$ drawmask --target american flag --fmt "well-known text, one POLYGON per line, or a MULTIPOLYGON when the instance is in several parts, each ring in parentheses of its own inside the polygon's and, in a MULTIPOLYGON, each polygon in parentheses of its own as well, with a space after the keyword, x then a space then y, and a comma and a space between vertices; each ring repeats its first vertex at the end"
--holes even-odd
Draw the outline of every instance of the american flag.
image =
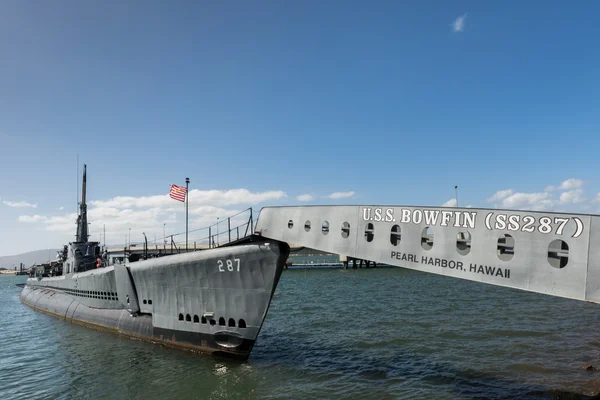
POLYGON ((185 187, 181 187, 173 184, 171 184, 170 195, 170 197, 181 202, 185 202, 185 199, 187 190, 185 187))

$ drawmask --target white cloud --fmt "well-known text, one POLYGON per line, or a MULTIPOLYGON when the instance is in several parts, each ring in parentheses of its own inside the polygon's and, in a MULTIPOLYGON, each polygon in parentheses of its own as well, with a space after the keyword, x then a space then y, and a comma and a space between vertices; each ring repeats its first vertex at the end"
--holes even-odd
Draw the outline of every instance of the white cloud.
POLYGON ((62 210, 60 211, 64 210, 64 207, 59 207, 59 210, 62 210))
POLYGON ((550 186, 546 187, 545 191, 566 190, 570 190, 579 189, 583 187, 584 183, 581 179, 571 178, 564 181, 558 186, 550 186))
POLYGON ((60 216, 44 217, 43 221, 46 225, 46 230, 50 231, 67 233, 70 234, 75 235, 76 227, 77 214, 71 212, 71 214, 60 216))
POLYGON ((502 190, 498 191, 493 195, 487 199, 488 202, 492 202, 505 199, 506 198, 514 194, 514 192, 511 188, 506 190, 502 190))
POLYGON ((29 216, 27 215, 19 216, 18 219, 19 222, 29 223, 30 222, 36 222, 43 221, 47 218, 42 216, 36 214, 36 215, 29 216))
POLYGON ((547 191, 540 193, 514 193, 501 201, 500 206, 502 208, 516 209, 547 210, 552 204, 548 202, 550 195, 547 191))
POLYGON ((207 206, 199 206, 197 207, 190 208, 189 213, 195 215, 213 218, 213 219, 225 217, 228 215, 236 214, 242 210, 226 209, 221 207, 207 206))
POLYGON ((559 203, 564 205, 569 204, 578 204, 583 202, 586 200, 582 197, 583 195, 583 190, 581 189, 576 189, 574 190, 568 191, 561 193, 560 197, 559 198, 559 203))
POLYGON ((559 188, 561 190, 569 190, 578 189, 582 187, 584 183, 583 181, 579 179, 572 178, 562 182, 559 188))
MULTIPOLYGON (((189 193, 189 204, 222 206, 244 204, 248 205, 260 203, 265 201, 278 200, 288 197, 284 191, 272 191, 253 193, 245 189, 233 189, 224 191, 218 190, 203 191, 197 190, 191 190, 189 193)), ((90 201, 89 204, 98 207, 131 208, 170 207, 175 207, 177 202, 167 195, 157 195, 155 196, 141 197, 119 196, 109 200, 103 201, 90 201)))
POLYGON ((456 198, 452 198, 442 204, 442 207, 457 207, 457 203, 456 198))
POLYGON ((205 205, 223 206, 243 204, 247 205, 260 203, 266 201, 279 200, 287 197, 286 193, 282 191, 270 191, 258 193, 252 193, 245 189, 235 189, 224 191, 215 190, 205 191, 193 190, 190 192, 189 203, 193 202, 205 205))
POLYGON ((486 200, 489 202, 499 201, 500 203, 493 205, 498 208, 520 209, 546 211, 564 211, 565 207, 571 210, 573 205, 578 205, 580 211, 589 209, 593 201, 600 201, 600 192, 595 200, 589 200, 584 197, 584 181, 580 179, 570 178, 562 182, 556 186, 547 186, 543 192, 525 193, 515 193, 512 189, 502 190, 497 192, 486 200), (554 191, 562 191, 558 198, 554 197, 554 191))
MULTIPOLYGON (((90 240, 99 241, 101 236, 106 230, 107 244, 123 245, 129 238, 131 228, 131 241, 140 243, 145 232, 150 243, 156 238, 162 245, 163 229, 166 235, 181 234, 174 239, 177 243, 185 243, 185 235, 180 233, 185 232, 185 204, 174 200, 167 195, 139 197, 120 196, 109 199, 89 202, 88 213, 90 240)), ((189 202, 189 241, 203 242, 208 236, 208 231, 197 231, 199 229, 216 223, 219 217, 219 228, 213 227, 212 234, 217 232, 228 237, 228 225, 232 230, 232 239, 238 235, 238 227, 241 234, 249 232, 248 222, 250 214, 247 210, 243 215, 234 216, 250 207, 266 202, 273 202, 286 197, 286 193, 281 191, 252 192, 245 189, 230 190, 190 191, 189 202)), ((18 218, 19 222, 40 224, 45 230, 61 234, 68 240, 73 238, 76 230, 77 213, 67 213, 63 211, 61 215, 49 216, 37 215, 23 215, 18 218)), ((255 212, 252 218, 258 217, 255 212)))
POLYGON ((89 201, 89 205, 100 208, 130 208, 132 207, 141 208, 167 206, 171 205, 175 200, 171 199, 168 195, 156 195, 158 196, 142 197, 118 196, 108 200, 97 200, 89 201))
MULTIPOLYGON (((563 181, 558 186, 547 186, 543 192, 523 193, 515 193, 512 189, 500 190, 487 199, 488 202, 493 202, 500 201, 493 207, 500 208, 547 211, 564 211, 567 209, 573 211, 573 205, 578 205, 578 211, 589 210, 594 200, 589 200, 584 197, 584 181, 576 178, 571 178, 563 181), (563 192, 556 198, 554 194, 557 190, 563 192)), ((600 199, 600 193, 597 198, 600 199)))
POLYGON ((457 17, 452 24, 453 31, 456 32, 463 32, 464 30, 465 22, 467 14, 464 14, 464 15, 457 17))
POLYGON ((296 197, 297 201, 306 202, 312 201, 314 197, 310 194, 303 194, 296 197))
POLYGON ((351 191, 347 192, 337 192, 331 193, 328 197, 331 199, 335 199, 350 198, 354 196, 355 192, 354 191, 351 191))
POLYGON ((27 207, 32 208, 37 208, 37 204, 33 204, 23 201, 18 202, 2 201, 2 203, 8 206, 13 207, 23 208, 27 207))

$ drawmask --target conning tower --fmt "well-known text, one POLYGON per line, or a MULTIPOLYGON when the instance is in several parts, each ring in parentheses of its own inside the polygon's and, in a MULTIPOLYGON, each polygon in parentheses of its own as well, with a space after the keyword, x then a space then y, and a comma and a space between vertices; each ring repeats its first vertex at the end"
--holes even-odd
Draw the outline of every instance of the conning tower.
POLYGON ((67 274, 72 273, 82 272, 96 267, 96 260, 100 255, 99 242, 89 242, 87 215, 86 192, 86 165, 84 164, 82 183, 82 198, 80 204, 80 209, 77 221, 76 241, 69 243, 70 247, 69 254, 63 269, 67 274))

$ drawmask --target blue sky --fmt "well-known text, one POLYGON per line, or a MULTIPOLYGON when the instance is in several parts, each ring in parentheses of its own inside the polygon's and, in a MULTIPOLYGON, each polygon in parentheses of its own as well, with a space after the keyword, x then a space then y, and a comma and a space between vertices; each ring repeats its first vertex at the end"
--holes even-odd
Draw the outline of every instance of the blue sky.
POLYGON ((220 2, 48 2, 4 1, 0 3, 0 224, 0 256, 61 245, 73 236, 76 205, 77 156, 89 166, 89 198, 100 202, 90 207, 92 235, 103 224, 118 244, 129 227, 137 238, 142 230, 162 235, 163 222, 171 232, 183 230, 181 207, 164 202, 170 183, 183 184, 187 175, 192 181, 195 227, 219 214, 267 204, 362 204, 441 205, 454 198, 454 185, 458 185, 460 206, 544 209, 599 213, 597 156, 600 142, 600 54, 598 50, 600 3, 590 1, 570 2, 397 2, 306 1, 220 2), (330 193, 346 193, 331 200, 330 193))

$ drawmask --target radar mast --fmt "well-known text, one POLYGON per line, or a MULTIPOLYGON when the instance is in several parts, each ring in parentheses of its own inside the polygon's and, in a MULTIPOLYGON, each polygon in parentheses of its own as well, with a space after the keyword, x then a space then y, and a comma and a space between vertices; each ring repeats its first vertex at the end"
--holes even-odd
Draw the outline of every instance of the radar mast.
POLYGON ((77 230, 76 243, 88 243, 88 229, 87 216, 86 193, 86 164, 84 164, 83 178, 82 183, 82 199, 80 205, 79 215, 77 221, 77 230))

